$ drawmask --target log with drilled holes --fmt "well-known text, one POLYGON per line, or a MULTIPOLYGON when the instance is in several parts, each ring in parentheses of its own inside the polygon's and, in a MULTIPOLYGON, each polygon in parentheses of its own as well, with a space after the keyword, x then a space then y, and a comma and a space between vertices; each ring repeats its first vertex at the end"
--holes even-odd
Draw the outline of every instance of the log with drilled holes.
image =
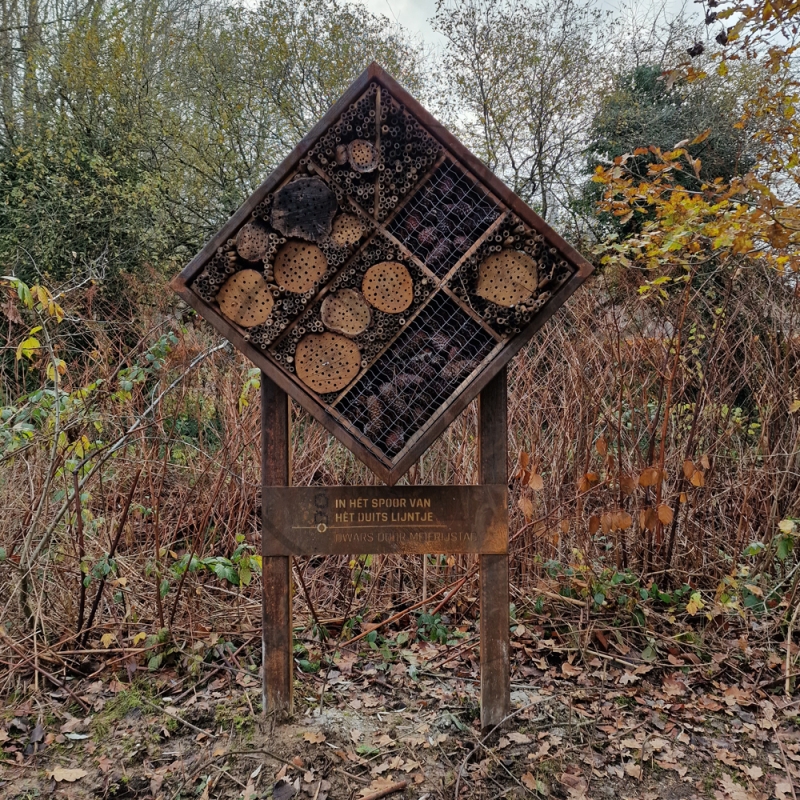
POLYGON ((361 293, 353 289, 345 288, 327 296, 322 303, 320 313, 321 319, 326 328, 333 332, 353 337, 363 332, 369 327, 371 320, 371 312, 369 306, 361 293))
POLYGON ((270 242, 269 231, 267 227, 258 221, 252 221, 245 224, 240 230, 236 238, 236 250, 239 256, 245 260, 251 262, 257 262, 261 260, 269 247, 270 242))
POLYGON ((504 307, 511 307, 531 299, 536 291, 538 285, 537 262, 524 252, 513 250, 503 250, 489 256, 480 265, 476 292, 478 296, 504 307))
POLYGON ((288 237, 297 237, 308 240, 317 241, 329 235, 333 219, 338 207, 334 192, 318 177, 301 177, 285 185, 276 193, 271 214, 271 225, 288 237))
POLYGON ((344 213, 336 217, 333 222, 332 229, 330 237, 332 242, 339 247, 346 247, 354 244, 362 237, 364 230, 363 225, 355 215, 344 213))
POLYGON ((321 394, 339 391, 347 386, 359 372, 361 360, 359 348, 354 342, 342 335, 327 332, 322 334, 308 334, 298 343, 295 354, 296 375, 312 390, 321 394))
POLYGON ((373 265, 366 273, 362 283, 362 292, 367 301, 374 307, 387 313, 400 313, 404 311, 413 303, 414 291, 413 281, 408 270, 403 264, 392 260, 373 265))
POLYGON ((379 153, 372 143, 361 139, 356 139, 349 143, 347 150, 350 163, 353 169, 358 172, 365 173, 374 171, 379 163, 379 153))
POLYGON ((287 290, 294 293, 303 294, 313 289, 323 276, 328 266, 327 258, 321 249, 316 245, 296 240, 292 240, 285 243, 277 253, 274 264, 274 278, 276 283, 287 290))
POLYGON ((273 294, 260 272, 250 269, 246 269, 236 273, 227 280, 220 290, 217 296, 217 301, 223 314, 229 319, 244 327, 252 327, 264 323, 271 314, 274 304, 273 294))

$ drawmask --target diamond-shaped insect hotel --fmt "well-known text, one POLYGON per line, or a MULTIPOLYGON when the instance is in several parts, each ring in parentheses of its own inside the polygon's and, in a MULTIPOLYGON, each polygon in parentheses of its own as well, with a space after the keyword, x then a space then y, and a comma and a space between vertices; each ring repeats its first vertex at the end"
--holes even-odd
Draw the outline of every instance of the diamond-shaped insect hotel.
POLYGON ((376 64, 372 65, 173 282, 180 295, 386 482, 393 485, 591 272, 591 265, 550 228, 376 64))

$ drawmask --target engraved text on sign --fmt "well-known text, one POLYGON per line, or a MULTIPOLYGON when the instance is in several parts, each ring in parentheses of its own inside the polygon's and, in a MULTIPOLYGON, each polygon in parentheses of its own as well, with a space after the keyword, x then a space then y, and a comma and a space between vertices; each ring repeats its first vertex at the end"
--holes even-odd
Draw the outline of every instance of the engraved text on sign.
POLYGON ((368 553, 478 553, 501 554, 507 552, 507 488, 501 485, 476 486, 332 487, 265 487, 263 497, 264 555, 300 555, 368 553))

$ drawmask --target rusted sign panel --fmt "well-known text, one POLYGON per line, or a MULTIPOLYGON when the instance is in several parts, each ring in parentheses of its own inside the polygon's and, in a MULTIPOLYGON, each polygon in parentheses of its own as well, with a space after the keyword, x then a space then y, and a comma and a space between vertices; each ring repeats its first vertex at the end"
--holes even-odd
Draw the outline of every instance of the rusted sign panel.
POLYGON ((507 489, 505 485, 482 485, 478 486, 331 487, 264 487, 262 500, 263 516, 263 556, 368 553, 464 553, 503 554, 507 552, 507 489))

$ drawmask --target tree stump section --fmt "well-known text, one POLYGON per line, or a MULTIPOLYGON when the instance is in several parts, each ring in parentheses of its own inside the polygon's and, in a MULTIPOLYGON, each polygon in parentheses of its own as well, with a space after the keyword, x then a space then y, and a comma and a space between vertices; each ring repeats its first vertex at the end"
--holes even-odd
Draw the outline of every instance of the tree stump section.
POLYGON ((236 273, 223 284, 217 296, 217 301, 223 314, 232 321, 246 328, 262 324, 269 318, 274 306, 274 299, 272 293, 263 276, 256 270, 246 269, 236 273))
POLYGON ((321 306, 320 316, 323 323, 330 331, 351 337, 357 336, 369 327, 371 320, 371 314, 369 306, 361 293, 353 289, 345 288, 327 296, 321 306))
POLYGON ((374 171, 377 167, 379 163, 379 153, 376 147, 370 142, 360 139, 351 141, 347 148, 348 156, 350 164, 355 171, 362 173, 366 173, 374 171))
POLYGON ((264 225, 256 221, 252 221, 245 224, 240 230, 236 238, 236 250, 239 256, 246 261, 253 262, 257 262, 263 260, 264 255, 268 249, 270 244, 269 231, 264 225))
POLYGON ((309 292, 322 278, 328 267, 327 257, 317 245, 293 240, 283 245, 276 255, 273 271, 275 282, 281 287, 291 292, 302 294, 309 292))
POLYGON ((334 192, 318 177, 301 177, 285 185, 275 194, 271 216, 272 226, 288 237, 297 237, 308 240, 317 241, 328 236, 331 231, 332 222, 338 206, 334 192))
POLYGON ((357 375, 361 366, 361 356, 358 346, 345 336, 328 332, 321 334, 308 334, 298 343, 295 353, 296 374, 309 388, 321 394, 339 391, 347 386, 357 375))
POLYGON ((498 305, 509 308, 531 299, 538 288, 538 273, 536 260, 521 251, 504 250, 493 254, 481 262, 476 290, 477 295, 498 305))
POLYGON ((333 222, 330 238, 333 243, 339 247, 348 247, 358 242, 364 232, 364 227, 360 221, 355 215, 344 213, 336 217, 333 222))
POLYGON ((413 280, 407 268, 399 262, 385 261, 374 265, 367 270, 362 283, 362 292, 367 301, 374 307, 381 311, 388 313, 400 313, 404 311, 412 304, 414 296, 413 280))

